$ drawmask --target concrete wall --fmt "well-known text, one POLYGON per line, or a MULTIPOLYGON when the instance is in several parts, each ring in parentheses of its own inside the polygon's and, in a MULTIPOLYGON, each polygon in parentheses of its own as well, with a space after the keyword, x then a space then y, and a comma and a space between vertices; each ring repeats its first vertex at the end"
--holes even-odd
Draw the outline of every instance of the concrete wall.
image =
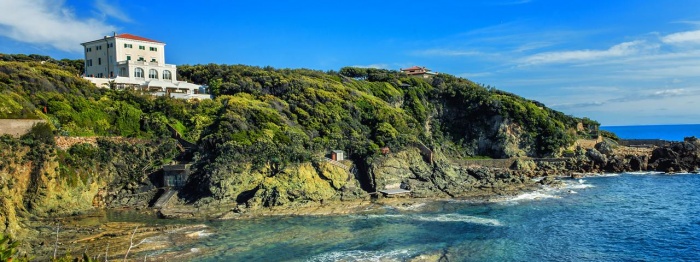
POLYGON ((8 134, 15 137, 19 137, 29 132, 35 123, 40 123, 45 122, 45 120, 25 119, 0 119, 0 135, 8 134))

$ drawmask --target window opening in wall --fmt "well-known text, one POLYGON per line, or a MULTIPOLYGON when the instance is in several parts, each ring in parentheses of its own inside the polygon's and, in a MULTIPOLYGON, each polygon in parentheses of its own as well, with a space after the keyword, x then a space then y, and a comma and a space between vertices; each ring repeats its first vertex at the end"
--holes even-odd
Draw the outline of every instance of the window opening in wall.
POLYGON ((163 73, 163 79, 166 80, 170 80, 172 79, 172 75, 170 71, 168 70, 164 70, 163 73))
POLYGON ((134 74, 135 77, 138 78, 143 78, 144 76, 144 72, 142 68, 136 68, 134 74))
POLYGON ((149 72, 149 78, 154 79, 158 79, 158 74, 157 70, 153 69, 150 69, 149 72))
POLYGON ((145 46, 139 46, 140 51, 141 50, 145 50, 145 46))

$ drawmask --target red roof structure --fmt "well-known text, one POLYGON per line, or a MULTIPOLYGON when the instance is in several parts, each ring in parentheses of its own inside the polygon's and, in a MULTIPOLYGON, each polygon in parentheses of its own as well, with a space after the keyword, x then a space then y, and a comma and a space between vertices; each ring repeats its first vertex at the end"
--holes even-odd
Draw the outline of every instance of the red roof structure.
POLYGON ((413 66, 413 67, 402 69, 400 70, 403 71, 416 70, 425 69, 417 66, 413 66))
POLYGON ((142 41, 159 43, 163 43, 163 42, 158 41, 142 37, 126 33, 123 33, 116 36, 116 37, 120 38, 124 38, 134 40, 142 41))

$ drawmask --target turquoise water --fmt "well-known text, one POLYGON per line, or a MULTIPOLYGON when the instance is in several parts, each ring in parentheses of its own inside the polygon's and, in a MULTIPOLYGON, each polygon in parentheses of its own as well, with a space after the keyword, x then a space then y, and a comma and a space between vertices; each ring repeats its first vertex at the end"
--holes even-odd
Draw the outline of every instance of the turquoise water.
POLYGON ((693 136, 700 137, 700 124, 692 124, 690 125, 655 125, 633 126, 601 126, 600 129, 610 131, 617 134, 619 138, 628 139, 659 139, 673 141, 681 141, 686 137, 693 136))
POLYGON ((203 254, 196 261, 404 261, 420 255, 440 255, 444 253, 453 261, 700 261, 700 175, 624 174, 602 177, 591 177, 580 180, 567 180, 567 187, 562 189, 546 189, 491 203, 475 203, 455 201, 443 201, 411 206, 402 209, 388 208, 369 214, 334 216, 274 217, 247 220, 216 221, 208 223, 212 234, 191 246, 181 246, 182 250, 197 249, 203 254))

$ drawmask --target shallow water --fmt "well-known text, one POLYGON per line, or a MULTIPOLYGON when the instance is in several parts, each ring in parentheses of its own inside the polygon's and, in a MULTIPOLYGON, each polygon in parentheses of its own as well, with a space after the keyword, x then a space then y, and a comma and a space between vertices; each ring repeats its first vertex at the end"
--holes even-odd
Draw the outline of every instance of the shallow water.
POLYGON ((561 189, 545 189, 505 199, 495 203, 476 204, 465 201, 442 201, 402 208, 388 208, 371 213, 336 216, 273 217, 245 220, 207 222, 213 234, 190 246, 182 246, 178 249, 201 252, 198 261, 402 261, 424 254, 447 254, 451 260, 466 261, 621 261, 639 260, 648 261, 672 260, 699 261, 700 257, 700 175, 624 174, 617 176, 588 177, 581 180, 567 180, 568 187, 561 189))

